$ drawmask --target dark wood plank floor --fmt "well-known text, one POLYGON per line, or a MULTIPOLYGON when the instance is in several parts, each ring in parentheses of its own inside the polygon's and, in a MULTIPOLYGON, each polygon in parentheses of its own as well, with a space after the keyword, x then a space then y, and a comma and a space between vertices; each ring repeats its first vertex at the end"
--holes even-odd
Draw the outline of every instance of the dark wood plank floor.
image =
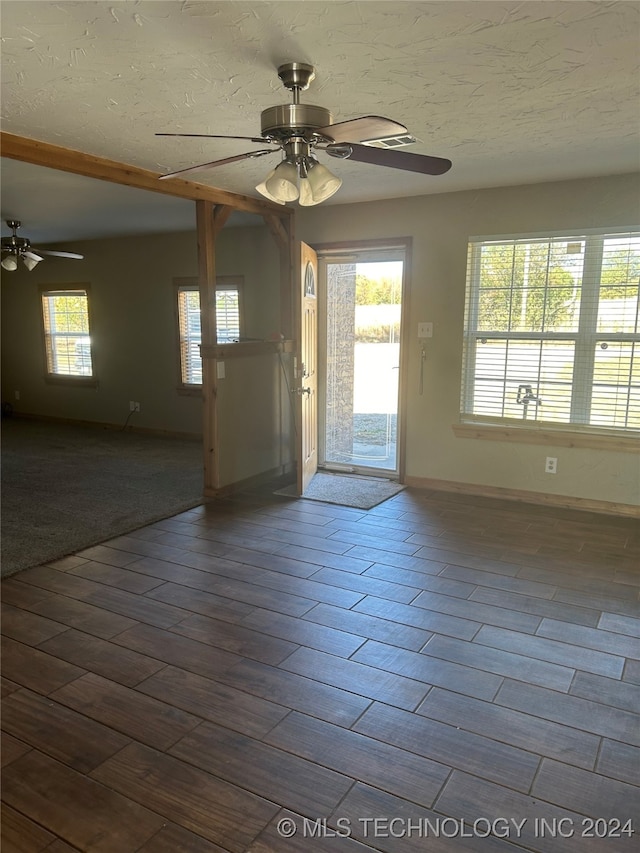
POLYGON ((369 511, 277 497, 266 489, 214 502, 48 565, 27 570, 2 583, 3 681, 2 749, 3 851, 85 851, 166 853, 267 853, 399 851, 515 853, 519 851, 624 851, 638 849, 640 765, 640 540, 637 521, 493 500, 407 490, 369 511))

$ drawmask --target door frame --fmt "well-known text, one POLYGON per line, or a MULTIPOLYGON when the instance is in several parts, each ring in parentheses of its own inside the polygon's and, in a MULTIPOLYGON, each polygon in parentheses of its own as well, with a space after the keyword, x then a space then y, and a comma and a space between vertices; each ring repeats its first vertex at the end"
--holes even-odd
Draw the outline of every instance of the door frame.
POLYGON ((317 470, 319 429, 318 424, 318 321, 319 309, 318 286, 318 259, 314 248, 301 241, 296 242, 296 321, 298 329, 298 343, 294 373, 294 381, 296 397, 296 429, 297 491, 301 497, 317 470), (311 280, 306 279, 311 271, 311 280))
MULTIPOLYGON (((318 413, 318 431, 324 431, 324 417, 326 402, 325 396, 326 380, 326 350, 327 328, 325 278, 320 271, 322 266, 328 261, 362 252, 402 251, 404 255, 402 290, 399 377, 397 425, 397 446, 398 482, 404 483, 406 472, 406 421, 408 382, 409 345, 411 337, 409 328, 412 254, 412 237, 400 237, 396 238, 365 240, 358 240, 330 243, 312 244, 318 258, 318 368, 319 378, 318 413)), ((385 476, 383 469, 371 469, 371 476, 385 476)), ((324 447, 324 437, 319 435, 318 447, 324 447)), ((367 471, 360 471, 363 476, 367 475, 367 471)))

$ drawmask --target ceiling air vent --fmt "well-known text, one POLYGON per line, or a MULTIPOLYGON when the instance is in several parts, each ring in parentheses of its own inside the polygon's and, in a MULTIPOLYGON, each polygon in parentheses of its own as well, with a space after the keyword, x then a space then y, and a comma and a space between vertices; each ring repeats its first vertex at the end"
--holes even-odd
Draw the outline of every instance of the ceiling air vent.
POLYGON ((375 138, 377 139, 363 140, 362 144, 373 147, 386 149, 404 147, 419 142, 420 140, 410 134, 400 134, 402 135, 375 138))

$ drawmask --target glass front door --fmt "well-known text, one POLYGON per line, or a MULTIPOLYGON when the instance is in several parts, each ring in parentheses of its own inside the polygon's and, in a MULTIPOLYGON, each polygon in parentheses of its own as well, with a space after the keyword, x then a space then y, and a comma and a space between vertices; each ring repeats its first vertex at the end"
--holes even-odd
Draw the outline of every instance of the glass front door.
POLYGON ((326 351, 324 393, 323 464, 327 469, 398 474, 398 430, 401 316, 404 264, 403 253, 360 252, 349 258, 326 258, 323 265, 326 306, 326 351))

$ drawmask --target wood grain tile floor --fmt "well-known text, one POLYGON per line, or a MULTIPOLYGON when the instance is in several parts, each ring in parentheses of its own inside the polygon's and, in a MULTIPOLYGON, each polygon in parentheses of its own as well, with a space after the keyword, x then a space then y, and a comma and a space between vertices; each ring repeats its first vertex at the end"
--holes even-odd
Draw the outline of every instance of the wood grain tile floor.
POLYGON ((640 829, 640 535, 637 521, 486 499, 407 490, 369 511, 277 497, 265 489, 213 502, 48 565, 24 571, 3 582, 2 851, 128 853, 300 853, 304 851, 478 853, 636 851, 640 829))

